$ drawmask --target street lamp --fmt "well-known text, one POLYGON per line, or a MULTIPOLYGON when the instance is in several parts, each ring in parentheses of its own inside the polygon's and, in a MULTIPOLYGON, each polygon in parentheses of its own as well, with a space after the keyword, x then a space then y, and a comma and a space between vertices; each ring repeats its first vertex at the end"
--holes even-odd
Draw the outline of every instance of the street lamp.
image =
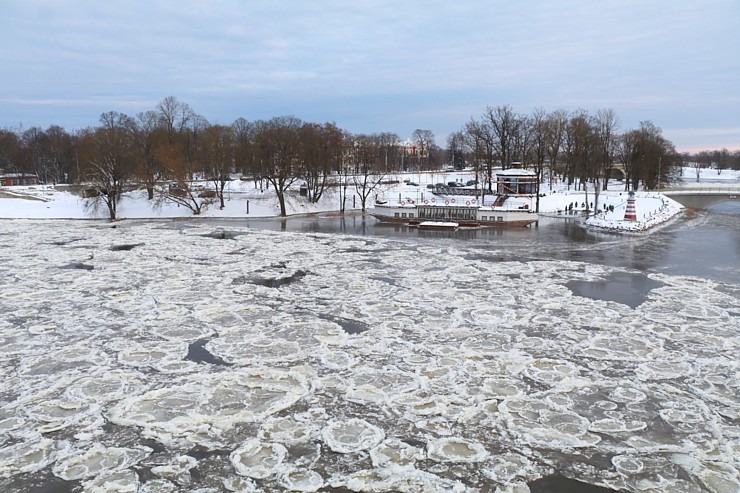
POLYGON ((661 170, 662 156, 659 157, 658 177, 658 183, 657 188, 660 189, 661 187, 661 170))

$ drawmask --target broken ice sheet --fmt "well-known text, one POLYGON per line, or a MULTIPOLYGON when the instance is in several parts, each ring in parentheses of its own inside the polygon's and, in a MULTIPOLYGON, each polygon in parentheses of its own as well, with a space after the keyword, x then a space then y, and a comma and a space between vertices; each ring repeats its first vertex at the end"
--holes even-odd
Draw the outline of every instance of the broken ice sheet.
MULTIPOLYGON (((661 287, 652 288, 639 307, 576 296, 565 286, 569 281, 594 282, 618 271, 607 266, 555 260, 493 262, 472 254, 468 244, 374 239, 371 246, 355 237, 233 230, 233 239, 218 241, 202 236, 213 231, 212 225, 131 224, 117 229, 90 226, 88 222, 1 222, 0 229, 14 240, 0 249, 0 273, 8 280, 0 288, 0 477, 10 480, 29 474, 38 480, 49 469, 79 480, 92 491, 108 480, 124 489, 139 486, 142 491, 172 491, 176 481, 186 482, 189 462, 176 460, 195 446, 220 452, 211 458, 234 490, 257 491, 266 487, 309 491, 329 486, 398 489, 410 484, 436 491, 483 491, 525 484, 555 469, 594 483, 607 476, 631 490, 690 491, 698 485, 718 491, 736 485, 738 437, 735 421, 740 418, 738 300, 713 282, 686 277, 649 274, 661 287), (159 477, 138 476, 131 458, 105 463, 94 453, 97 442, 108 449, 140 450, 137 440, 157 446, 172 460, 157 463, 159 477), (311 273, 278 288, 236 281, 252 279, 284 261, 288 273, 311 273), (188 351, 195 342, 229 366, 188 360, 188 351), (240 476, 228 457, 236 451, 249 474, 267 477, 240 476), (349 334, 340 323, 350 319, 369 329, 349 334), (55 268, 73 262, 90 263, 94 270, 55 268), (120 244, 140 245, 128 251, 111 251, 120 244), (479 475, 455 475, 474 467, 479 475), (250 438, 258 442, 251 449, 242 448, 250 438), (40 234, 59 241, 39 243, 40 234)), ((194 473, 189 488, 206 487, 194 473)))

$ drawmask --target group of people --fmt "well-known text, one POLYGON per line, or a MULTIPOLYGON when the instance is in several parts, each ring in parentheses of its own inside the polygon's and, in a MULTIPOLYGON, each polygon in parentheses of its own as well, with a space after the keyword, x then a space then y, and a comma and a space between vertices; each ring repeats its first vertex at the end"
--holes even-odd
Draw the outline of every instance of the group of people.
MULTIPOLYGON (((578 202, 571 202, 565 207, 565 211, 569 214, 572 214, 574 209, 578 210, 582 210, 586 210, 586 205, 585 201, 580 204, 578 202), (581 208, 579 209, 579 204, 581 208)), ((614 205, 610 205, 602 204, 603 209, 601 210, 606 213, 607 211, 612 212, 615 210, 614 205)), ((589 203, 589 207, 590 206, 589 210, 593 210, 593 202, 589 203)))

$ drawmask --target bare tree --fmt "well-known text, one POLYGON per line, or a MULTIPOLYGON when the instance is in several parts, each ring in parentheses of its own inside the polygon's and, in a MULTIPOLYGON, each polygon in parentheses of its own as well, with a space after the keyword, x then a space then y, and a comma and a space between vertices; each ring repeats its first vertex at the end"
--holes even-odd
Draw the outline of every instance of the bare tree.
POLYGON ((548 145, 548 115, 544 109, 538 107, 534 112, 531 118, 531 130, 530 135, 532 158, 532 163, 537 177, 536 186, 536 202, 535 211, 539 213, 540 195, 540 184, 542 180, 545 159, 547 155, 548 145))
POLYGON ((514 128, 514 132, 512 138, 513 147, 512 160, 512 165, 518 161, 523 168, 528 168, 533 146, 532 138, 533 138, 532 120, 526 116, 517 116, 514 128))
POLYGON ((385 132, 378 134, 380 149, 383 155, 383 162, 386 174, 392 170, 401 170, 402 166, 402 154, 400 146, 400 139, 398 135, 394 133, 385 132))
POLYGON ((48 139, 44 130, 39 127, 32 127, 22 133, 22 137, 24 154, 24 158, 19 167, 19 172, 34 173, 38 176, 39 180, 45 183, 48 181, 49 169, 49 162, 47 150, 48 148, 48 139))
POLYGON ((663 137, 661 129, 649 121, 640 122, 640 128, 626 131, 618 140, 618 153, 624 165, 627 178, 625 188, 638 189, 642 182, 647 189, 653 189, 657 184, 660 176, 666 177, 662 167, 669 169, 675 157, 676 153, 672 143, 663 137))
POLYGON ((597 173, 596 169, 601 161, 600 153, 601 149, 597 131, 594 121, 585 110, 578 110, 570 119, 565 133, 566 145, 566 161, 569 173, 569 185, 578 177, 579 187, 583 187, 586 196, 584 205, 587 212, 593 207, 588 198, 588 184, 597 173))
POLYGON ((553 188, 554 180, 558 172, 558 161, 561 153, 565 138, 565 133, 568 120, 568 116, 565 110, 560 109, 549 114, 546 121, 546 150, 548 161, 549 186, 551 191, 553 188))
POLYGON ((180 101, 175 96, 168 96, 157 105, 157 110, 161 124, 165 130, 171 142, 173 141, 176 135, 183 133, 191 122, 195 115, 188 104, 180 101))
POLYGON ((85 177, 97 192, 90 200, 92 210, 96 210, 101 201, 107 208, 110 221, 117 220, 118 204, 125 189, 132 184, 134 178, 135 156, 133 135, 135 126, 133 119, 127 115, 112 111, 101 115, 100 120, 101 125, 92 134, 94 152, 86 164, 85 177))
POLYGON ((351 180, 357 194, 360 198, 362 212, 366 211, 367 200, 385 178, 385 167, 380 155, 381 146, 380 137, 377 135, 353 135, 352 159, 354 171, 351 176, 351 180))
POLYGON ((314 203, 319 201, 324 193, 332 183, 330 179, 333 173, 341 164, 343 144, 343 134, 333 123, 319 124, 304 123, 300 130, 301 156, 302 160, 301 175, 308 188, 308 199, 314 203))
POLYGON ((300 168, 300 144, 299 131, 302 125, 301 121, 294 117, 277 117, 265 122, 258 122, 258 126, 255 139, 256 149, 256 156, 260 164, 261 173, 273 187, 278 199, 281 216, 287 216, 286 203, 286 193, 299 176, 300 168))
POLYGON ((615 149, 616 131, 618 127, 618 119, 613 109, 602 109, 597 112, 593 119, 593 125, 595 129, 599 145, 597 154, 598 162, 594 163, 592 170, 592 178, 594 182, 594 209, 599 210, 599 199, 600 191, 607 189, 609 177, 614 159, 615 149))
POLYGON ((220 209, 225 209, 225 187, 230 183, 234 160, 234 141, 232 128, 224 125, 209 125, 203 131, 199 143, 197 156, 202 168, 206 174, 208 180, 213 186, 216 197, 220 203, 220 209))
POLYGON ((256 137, 257 125, 242 118, 238 118, 231 125, 234 137, 234 151, 235 169, 242 173, 243 177, 250 176, 254 179, 255 187, 264 188, 264 184, 259 161, 257 157, 256 137))
POLYGON ((418 149, 417 158, 417 169, 421 169, 425 163, 428 168, 430 161, 430 153, 435 143, 435 138, 432 130, 416 129, 413 134, 412 138, 418 149))
POLYGON ((353 136, 345 133, 344 137, 342 162, 336 171, 338 181, 337 186, 339 193, 339 211, 343 216, 346 208, 347 194, 349 186, 350 178, 354 172, 353 143, 353 136))
MULTIPOLYGON (((621 135, 617 141, 617 152, 625 170, 625 190, 629 190, 631 184, 634 184, 635 177, 639 176, 635 170, 639 167, 640 153, 640 133, 636 130, 630 130, 621 135)), ((637 188, 636 184, 633 188, 637 188)))
POLYGON ((521 119, 514 112, 510 106, 506 105, 505 106, 491 107, 486 108, 483 119, 484 124, 489 127, 491 136, 493 140, 493 147, 497 156, 501 163, 502 169, 507 169, 511 167, 512 158, 515 151, 515 139, 521 119))
POLYGON ((197 197, 199 193, 194 182, 194 169, 190 160, 186 160, 171 147, 165 147, 158 155, 165 167, 169 182, 158 188, 155 201, 153 207, 158 208, 168 202, 187 208, 195 215, 200 215, 206 206, 211 205, 211 199, 204 199, 197 197), (172 152, 171 156, 166 152, 172 152))
POLYGON ((481 176, 485 175, 483 182, 482 190, 483 200, 487 191, 492 194, 493 174, 493 169, 495 158, 494 138, 491 127, 484 122, 471 119, 465 126, 464 132, 465 132, 467 144, 473 153, 476 172, 476 180, 481 176))
POLYGON ((461 131, 455 132, 448 135, 447 141, 448 161, 457 169, 462 169, 465 165, 465 134, 461 131))
POLYGON ((8 172, 20 172, 19 165, 22 159, 23 148, 21 139, 17 133, 9 129, 0 129, 0 168, 8 172))
POLYGON ((724 149, 714 151, 715 162, 715 166, 718 175, 721 175, 721 172, 726 169, 729 168, 731 159, 729 150, 726 148, 722 148, 724 149))
POLYGON ((159 115, 154 111, 149 111, 137 114, 135 133, 136 155, 137 162, 136 171, 136 175, 141 184, 146 188, 148 200, 154 200, 154 195, 155 187, 160 184, 162 173, 162 167, 157 158, 157 146, 164 143, 164 133, 160 123, 159 115))
POLYGON ((51 125, 45 132, 47 137, 46 141, 47 145, 46 153, 47 157, 47 180, 51 180, 54 183, 63 183, 67 182, 73 167, 73 152, 72 139, 65 129, 57 125, 51 125))
POLYGON ((670 161, 676 153, 672 143, 663 137, 661 129, 648 120, 640 123, 639 133, 640 155, 639 153, 638 169, 639 175, 646 188, 651 189, 656 187, 660 180, 665 164, 665 169, 669 168, 670 161))
MULTIPOLYGON (((167 201, 189 209, 194 215, 198 215, 212 203, 212 199, 199 197, 199 192, 195 182, 198 175, 204 172, 203 168, 196 160, 196 155, 201 137, 208 125, 207 121, 203 117, 192 112, 186 104, 177 105, 179 116, 174 121, 179 123, 173 127, 168 123, 170 117, 165 115, 162 123, 166 138, 158 145, 155 153, 157 159, 162 166, 163 173, 171 183, 159 188, 154 207, 159 207, 167 201)), ((168 104, 163 110, 168 111, 172 108, 168 104)))

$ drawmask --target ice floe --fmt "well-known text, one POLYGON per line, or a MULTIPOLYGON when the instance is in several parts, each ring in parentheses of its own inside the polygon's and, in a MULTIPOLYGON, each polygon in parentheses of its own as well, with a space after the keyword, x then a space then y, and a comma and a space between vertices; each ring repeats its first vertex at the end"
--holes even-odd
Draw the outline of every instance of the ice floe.
POLYGON ((13 239, 0 247, 0 272, 7 281, 0 286, 0 369, 0 490, 16 493, 20 481, 42 482, 55 475, 90 493, 106 490, 166 493, 181 491, 318 491, 335 487, 358 491, 526 491, 527 484, 555 472, 602 486, 640 492, 738 491, 740 465, 740 336, 738 288, 691 277, 648 274, 657 284, 637 307, 573 294, 566 283, 603 281, 620 269, 569 261, 546 260, 514 261, 492 260, 464 244, 272 232, 230 228, 227 242, 210 236, 214 228, 206 224, 140 223, 111 227, 99 223, 4 221, 0 231, 13 239), (62 267, 77 262, 93 269, 62 267))
POLYGON ((275 443, 263 442, 256 439, 252 439, 244 443, 231 453, 230 459, 237 473, 249 477, 259 479, 268 477, 276 473, 279 467, 287 455, 287 450, 283 445, 275 443))
POLYGON ((54 466, 53 471, 55 475, 67 481, 97 477, 107 473, 126 470, 144 459, 151 453, 151 449, 144 447, 131 448, 107 447, 99 443, 95 443, 85 450, 75 451, 58 460, 54 466))
POLYGON ((52 439, 37 437, 34 439, 28 440, 0 448, 0 477, 10 477, 16 474, 32 472, 38 471, 53 463, 56 459, 57 454, 56 445, 52 439))
POLYGON ((348 420, 332 420, 322 429, 322 437, 327 446, 333 451, 339 453, 354 453, 372 448, 380 443, 384 438, 384 433, 382 429, 362 419, 357 418, 353 418, 348 420))
POLYGON ((125 399, 113 406, 108 413, 109 419, 114 423, 125 426, 139 426, 163 440, 167 437, 190 436, 197 442, 202 431, 211 428, 225 430, 241 423, 261 420, 293 404, 308 391, 307 383, 300 374, 266 369, 209 375, 199 380, 186 379, 165 388, 152 390, 140 395, 125 399))
POLYGON ((488 456, 488 452, 482 444, 461 438, 440 438, 429 443, 427 452, 430 459, 442 462, 481 462, 488 456))

